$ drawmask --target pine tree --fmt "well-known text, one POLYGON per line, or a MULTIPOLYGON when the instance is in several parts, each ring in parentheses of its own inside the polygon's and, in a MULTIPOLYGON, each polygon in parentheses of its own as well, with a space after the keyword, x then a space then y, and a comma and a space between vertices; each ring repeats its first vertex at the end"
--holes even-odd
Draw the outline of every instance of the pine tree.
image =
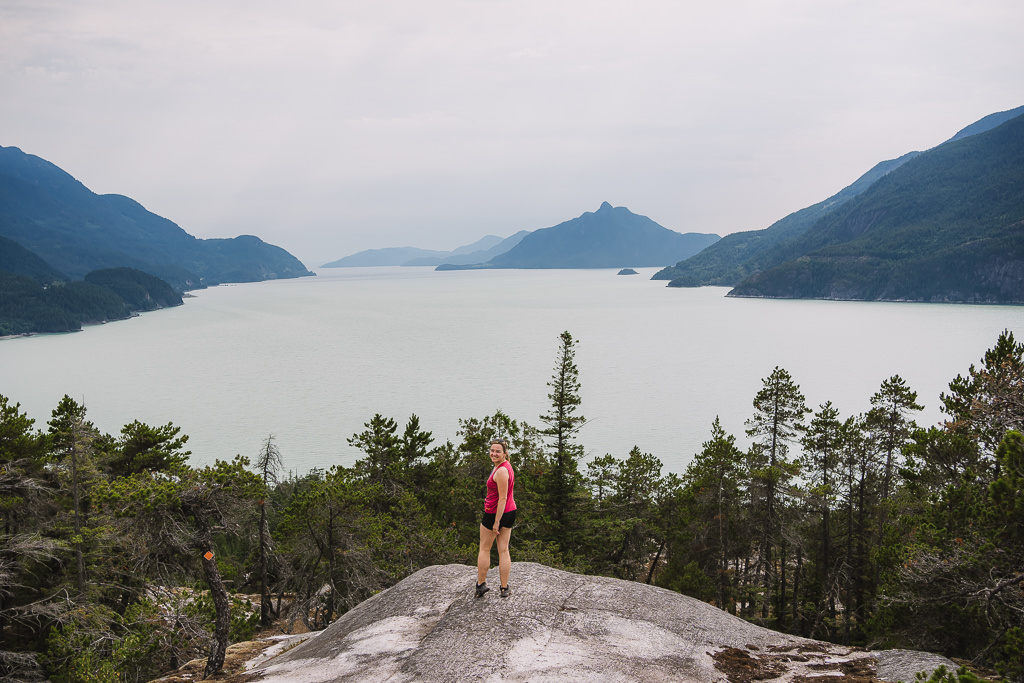
POLYGON ((812 513, 819 522, 818 582, 815 600, 818 607, 813 633, 826 613, 832 622, 835 618, 838 585, 832 550, 832 526, 831 513, 835 505, 837 490, 836 483, 843 443, 843 426, 838 417, 839 413, 829 401, 819 407, 802 439, 803 451, 802 470, 808 484, 807 496, 812 513))
POLYGON ((99 487, 97 499, 123 522, 125 535, 129 535, 146 550, 137 560, 143 565, 149 565, 153 571, 169 569, 189 575, 193 573, 198 562, 215 608, 214 627, 203 677, 209 677, 223 668, 228 642, 230 622, 230 599, 218 566, 215 539, 230 533, 251 511, 251 504, 264 490, 259 476, 247 469, 248 460, 239 456, 230 463, 219 461, 202 469, 180 468, 173 474, 143 472, 119 478, 99 487))
POLYGON ((33 428, 34 420, 20 410, 20 404, 11 404, 5 396, 0 395, 0 670, 12 680, 18 680, 21 675, 28 681, 40 670, 36 655, 31 652, 14 652, 25 648, 10 645, 17 637, 17 630, 8 628, 13 621, 23 618, 29 623, 47 623, 50 619, 47 600, 40 600, 39 567, 56 560, 61 551, 55 539, 45 538, 38 532, 49 522, 52 492, 45 484, 43 466, 45 443, 43 435, 33 428))
POLYGON ((769 617, 769 604, 775 572, 773 564, 776 546, 780 546, 778 586, 781 594, 785 589, 785 549, 781 526, 783 496, 790 481, 797 472, 795 465, 787 458, 789 445, 804 428, 803 417, 809 410, 805 405, 805 398, 788 372, 776 366, 770 376, 763 380, 763 386, 754 399, 755 414, 747 421, 747 435, 756 440, 751 451, 751 485, 759 495, 760 513, 756 518, 761 527, 758 561, 763 578, 764 592, 761 612, 762 620, 769 617))
POLYGON ((72 503, 72 525, 70 544, 74 550, 76 569, 76 594, 79 601, 84 601, 87 578, 85 558, 84 541, 87 512, 86 492, 99 476, 95 468, 93 442, 99 435, 93 424, 85 420, 86 408, 65 395, 52 413, 49 432, 53 450, 53 456, 61 484, 69 491, 72 503))
POLYGON ((712 426, 711 438, 704 443, 701 453, 697 454, 688 466, 684 477, 688 488, 693 493, 695 504, 694 525, 695 537, 710 555, 705 563, 705 571, 715 577, 715 604, 735 614, 735 595, 728 569, 730 559, 740 552, 737 539, 741 525, 740 501, 743 472, 743 452, 735 446, 735 436, 727 434, 716 416, 712 426))
POLYGON ((952 431, 976 436, 991 456, 1008 430, 1024 431, 1024 343, 1017 343, 1011 331, 1005 330, 997 339, 996 345, 985 353, 980 367, 971 364, 966 377, 959 375, 949 384, 949 393, 941 393, 942 410, 951 417, 946 426, 952 431))
POLYGON ((571 543, 571 529, 576 495, 581 487, 581 479, 578 467, 584 448, 575 442, 575 436, 586 421, 582 415, 575 414, 581 403, 578 370, 574 360, 576 340, 566 331, 560 335, 560 345, 552 378, 547 385, 552 389, 548 396, 551 402, 551 411, 541 415, 540 419, 547 427, 538 432, 548 440, 551 452, 551 470, 545 474, 543 486, 546 514, 553 525, 552 538, 565 550, 571 543))
POLYGON ((878 493, 880 486, 878 452, 866 436, 863 416, 849 417, 842 426, 843 454, 838 485, 842 518, 838 530, 837 546, 841 545, 842 558, 838 562, 840 575, 845 579, 843 587, 843 642, 850 643, 861 640, 870 596, 875 592, 871 579, 874 573, 871 556, 872 550, 871 542, 876 536, 873 524, 878 518, 874 513, 879 503, 878 493))
POLYGON ((894 472, 898 464, 897 459, 901 453, 903 445, 909 441, 911 435, 916 428, 916 424, 908 417, 911 412, 924 409, 916 402, 917 393, 911 390, 899 375, 895 375, 882 383, 880 390, 871 397, 871 407, 866 416, 866 425, 871 435, 881 452, 884 464, 881 493, 883 500, 887 499, 892 491, 894 472))

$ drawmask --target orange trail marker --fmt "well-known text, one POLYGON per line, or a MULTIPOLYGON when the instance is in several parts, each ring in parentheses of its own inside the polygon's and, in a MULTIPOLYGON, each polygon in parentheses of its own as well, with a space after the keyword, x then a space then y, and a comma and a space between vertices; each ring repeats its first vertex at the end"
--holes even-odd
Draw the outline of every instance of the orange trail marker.
POLYGON ((207 561, 212 560, 215 554, 211 551, 207 551, 203 556, 207 561))

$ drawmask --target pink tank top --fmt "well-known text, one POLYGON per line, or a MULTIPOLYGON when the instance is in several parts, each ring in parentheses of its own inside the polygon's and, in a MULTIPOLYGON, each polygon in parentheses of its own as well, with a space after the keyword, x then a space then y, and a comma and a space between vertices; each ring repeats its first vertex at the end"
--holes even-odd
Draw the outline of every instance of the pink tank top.
MULTIPOLYGON (((487 494, 484 505, 484 513, 497 513, 497 506, 499 498, 498 485, 494 478, 494 474, 497 470, 497 467, 487 479, 487 494)), ((510 463, 506 460, 501 463, 498 467, 505 467, 508 471, 508 486, 504 510, 501 513, 517 510, 513 495, 514 481, 515 475, 510 463)))

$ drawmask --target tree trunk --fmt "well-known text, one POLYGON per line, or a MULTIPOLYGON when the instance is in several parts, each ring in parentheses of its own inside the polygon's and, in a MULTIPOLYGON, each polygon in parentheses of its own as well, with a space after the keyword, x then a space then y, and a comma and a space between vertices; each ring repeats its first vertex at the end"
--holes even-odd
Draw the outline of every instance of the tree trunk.
POLYGON ((261 603, 261 626, 266 627, 270 625, 272 617, 272 608, 271 597, 268 587, 266 541, 268 530, 266 527, 266 514, 265 501, 260 500, 259 545, 260 581, 261 603))
POLYGON ((205 537, 201 543, 202 561, 203 570, 210 590, 215 609, 215 617, 214 636, 210 646, 210 652, 203 676, 204 680, 221 671, 224 664, 228 644, 230 621, 230 606, 228 594, 223 582, 214 555, 212 541, 206 533, 205 537))
MULTIPOLYGON (((750 618, 752 612, 750 595, 751 587, 751 558, 750 553, 743 555, 743 603, 740 607, 740 611, 743 618, 750 618)), ((736 564, 740 564, 737 559, 736 564)))
POLYGON ((77 596, 79 601, 84 601, 85 593, 85 566, 81 538, 81 526, 80 497, 78 477, 78 468, 79 436, 77 428, 74 433, 74 442, 71 447, 70 459, 71 465, 75 543, 77 596))
POLYGON ((802 554, 800 546, 795 547, 796 557, 796 566, 794 571, 793 586, 793 599, 792 622, 793 632, 797 634, 802 634, 802 626, 800 622, 800 611, 799 606, 800 598, 799 594, 802 565, 802 554))
POLYGON ((858 628, 863 622, 862 608, 865 602, 864 593, 864 576, 867 569, 867 550, 864 546, 867 532, 866 516, 866 484, 864 475, 862 475, 859 490, 859 503, 857 533, 855 549, 855 560, 853 564, 854 584, 854 596, 852 601, 853 615, 857 619, 858 628))
POLYGON ((770 611, 771 597, 774 591, 773 578, 774 580, 773 553, 772 541, 766 527, 763 543, 763 559, 758 560, 763 574, 763 589, 761 613, 761 618, 766 623, 770 615, 770 611))
POLYGON ((786 570, 787 554, 787 544, 784 537, 780 544, 779 557, 779 591, 778 610, 776 616, 776 620, 779 630, 785 632, 786 628, 787 586, 787 574, 786 570))
POLYGON ((329 594, 327 624, 331 623, 335 609, 337 601, 335 578, 335 570, 334 529, 333 524, 335 517, 335 513, 332 508, 329 513, 328 524, 327 550, 328 564, 328 582, 330 587, 329 594))
POLYGON ((660 544, 657 552, 655 557, 652 562, 646 580, 646 584, 650 584, 652 580, 653 576, 661 555, 666 543, 663 539, 660 544))
POLYGON ((820 592, 822 602, 827 601, 829 608, 829 616, 833 621, 835 617, 835 601, 830 585, 832 574, 831 528, 830 511, 827 504, 823 512, 822 533, 822 566, 819 572, 820 592))

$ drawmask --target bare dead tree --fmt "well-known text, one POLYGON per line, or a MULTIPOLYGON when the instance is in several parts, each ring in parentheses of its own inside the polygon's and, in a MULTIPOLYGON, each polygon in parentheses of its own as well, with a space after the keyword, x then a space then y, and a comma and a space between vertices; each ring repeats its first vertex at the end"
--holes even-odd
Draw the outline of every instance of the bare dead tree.
POLYGON ((260 516, 259 520, 258 541, 261 605, 261 625, 265 627, 270 625, 273 615, 273 604, 269 589, 268 572, 273 545, 267 518, 267 508, 270 502, 270 492, 273 486, 277 484, 277 475, 283 466, 281 454, 274 441, 274 436, 270 433, 264 443, 254 465, 263 483, 264 491, 258 502, 260 516))

